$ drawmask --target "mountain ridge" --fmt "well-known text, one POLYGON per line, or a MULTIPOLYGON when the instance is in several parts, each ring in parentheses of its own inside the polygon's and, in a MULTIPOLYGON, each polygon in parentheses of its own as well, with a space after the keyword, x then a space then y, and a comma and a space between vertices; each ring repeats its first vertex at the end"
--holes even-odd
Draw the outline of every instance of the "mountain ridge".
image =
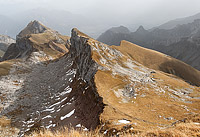
MULTIPOLYGON (((8 73, 0 74, 0 85, 1 91, 0 98, 3 102, 0 106, 0 116, 6 116, 10 119, 13 126, 19 130, 14 133, 20 136, 28 135, 36 131, 44 129, 55 131, 67 127, 73 127, 77 129, 91 130, 100 127, 100 131, 106 136, 122 135, 125 132, 133 133, 142 131, 149 128, 153 129, 171 127, 178 121, 191 117, 195 118, 195 114, 199 112, 199 103, 200 89, 198 86, 192 85, 186 82, 187 78, 180 78, 173 73, 169 74, 162 71, 151 68, 147 63, 152 64, 152 62, 145 59, 153 56, 147 56, 147 53, 165 57, 162 58, 170 58, 161 53, 142 48, 138 46, 131 46, 132 44, 128 42, 122 42, 122 46, 109 46, 94 39, 83 33, 77 29, 72 29, 71 33, 71 37, 63 36, 58 33, 50 33, 53 31, 45 31, 41 33, 24 35, 20 39, 20 47, 33 49, 27 55, 27 50, 20 49, 20 57, 16 56, 13 58, 0 62, 0 70, 4 70, 8 73), (52 44, 58 45, 61 44, 57 36, 65 41, 64 45, 68 50, 68 52, 62 53, 52 48, 52 44), (131 51, 130 48, 138 49, 131 51), (142 57, 141 61, 137 58, 142 57)), ((183 63, 179 63, 184 68, 188 67, 183 63)), ((172 58, 176 64, 180 62, 172 58)), ((190 66, 188 69, 194 70, 190 66)), ((189 74, 190 78, 194 75, 189 74)), ((12 53, 17 51, 11 51, 12 53)))

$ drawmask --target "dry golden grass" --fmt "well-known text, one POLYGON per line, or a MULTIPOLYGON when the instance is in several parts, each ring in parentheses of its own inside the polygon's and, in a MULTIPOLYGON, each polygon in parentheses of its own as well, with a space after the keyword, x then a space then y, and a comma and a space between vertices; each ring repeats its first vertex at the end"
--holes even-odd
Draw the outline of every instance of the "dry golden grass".
POLYGON ((124 54, 125 55, 130 57, 137 62, 147 67, 155 70, 159 70, 165 72, 173 74, 183 79, 192 83, 193 84, 200 86, 200 71, 197 70, 185 63, 176 59, 161 53, 156 51, 141 47, 137 45, 124 40, 121 42, 120 46, 110 46, 113 48, 118 50, 124 54))
MULTIPOLYGON (((144 132, 140 133, 136 135, 133 136, 149 137, 186 137, 193 136, 197 137, 195 136, 200 136, 200 125, 192 122, 190 123, 181 123, 177 125, 174 127, 164 129, 148 130, 144 132)), ((128 135, 131 136, 133 135, 128 135)))
POLYGON ((11 67, 14 62, 11 60, 10 61, 6 61, 0 62, 0 76, 7 75, 8 75, 11 67))
POLYGON ((5 117, 0 117, 0 125, 1 127, 5 127, 10 125, 11 121, 5 117))
POLYGON ((35 132, 28 136, 26 137, 102 137, 104 136, 98 133, 100 132, 96 131, 89 131, 91 132, 81 130, 69 129, 65 128, 65 129, 58 131, 53 132, 48 130, 43 131, 45 132, 41 131, 38 133, 35 132))
MULTIPOLYGON (((119 50, 124 56, 120 58, 111 60, 107 60, 107 63, 114 64, 116 62, 120 65, 125 68, 126 66, 122 66, 124 62, 130 59, 139 63, 143 66, 156 70, 159 70, 151 76, 158 82, 159 88, 157 89, 164 89, 166 93, 160 93, 151 86, 138 83, 133 87, 137 90, 138 95, 136 99, 131 99, 125 103, 122 102, 123 98, 115 96, 115 92, 119 89, 123 89, 129 82, 125 82, 124 80, 128 80, 127 76, 123 76, 117 75, 113 76, 111 71, 105 70, 98 70, 95 76, 95 81, 98 92, 101 97, 103 97, 103 100, 106 105, 103 112, 100 117, 101 120, 105 122, 109 129, 113 128, 119 130, 123 128, 124 124, 115 124, 121 119, 126 119, 131 121, 130 125, 136 123, 136 127, 139 131, 143 131, 147 129, 156 129, 158 126, 163 125, 163 127, 169 126, 177 120, 183 119, 187 116, 188 112, 183 106, 193 109, 194 107, 194 113, 198 113, 200 108, 199 104, 199 100, 191 99, 192 100, 187 99, 188 101, 192 101, 194 103, 185 103, 184 101, 180 101, 180 96, 177 100, 171 97, 171 92, 164 88, 168 86, 173 89, 188 89, 192 86, 179 77, 173 74, 164 73, 162 69, 166 67, 167 70, 172 70, 174 69, 184 75, 188 75, 191 79, 191 81, 195 80, 198 84, 200 81, 192 79, 193 78, 199 79, 200 72, 196 70, 188 65, 182 62, 158 52, 135 45, 126 41, 122 41, 121 46, 108 46, 111 48, 119 50), (173 117, 173 120, 167 120, 163 117, 173 117), (179 68, 183 66, 183 69, 179 68), (143 97, 139 96, 146 95, 143 97)), ((99 51, 93 50, 92 55, 93 60, 102 66, 107 66, 101 63, 101 55, 107 56, 107 51, 99 46, 98 45, 99 51)), ((90 38, 89 39, 88 43, 92 46, 96 47, 99 43, 99 42, 78 31, 79 35, 90 38)), ((194 97, 198 97, 200 93, 200 88, 194 86, 194 97)), ((107 46, 106 44, 103 45, 107 46)))
MULTIPOLYGON (((187 137, 192 136, 196 137, 200 136, 200 125, 196 123, 190 122, 188 123, 182 123, 178 124, 173 127, 168 128, 164 129, 158 129, 160 128, 154 129, 148 129, 145 131, 140 132, 142 131, 136 132, 138 131, 133 130, 133 133, 118 132, 117 134, 121 137, 187 137)), ((110 135, 105 135, 99 132, 99 130, 93 131, 84 131, 80 130, 70 129, 65 128, 64 130, 52 132, 48 130, 42 131, 39 133, 33 133, 26 137, 99 137, 108 136, 110 135)))
POLYGON ((9 119, 5 117, 0 117, 0 136, 2 137, 6 137, 17 136, 17 134, 19 131, 17 128, 11 127, 11 123, 10 119, 9 119))
MULTIPOLYGON (((58 44, 53 42, 58 40, 57 39, 57 38, 51 34, 51 33, 47 31, 48 32, 37 34, 31 34, 29 39, 32 43, 32 46, 36 49, 40 51, 42 51, 46 54, 50 56, 55 59, 59 58, 64 55, 64 54, 68 52, 68 50, 64 44, 58 44), (63 51, 64 52, 62 52, 56 49, 59 49, 63 51), (53 45, 52 47, 52 43, 54 43, 53 45)), ((66 41, 70 39, 71 38, 67 36, 63 36, 59 34, 58 33, 58 37, 64 41, 66 41)))
MULTIPOLYGON (((97 89, 99 94, 103 99, 104 103, 107 104, 104 109, 104 111, 101 115, 100 119, 103 121, 108 122, 106 125, 110 129, 114 128, 120 130, 125 125, 121 124, 116 124, 119 119, 126 119, 131 121, 131 123, 135 123, 137 124, 136 128, 141 131, 151 128, 156 128, 160 125, 169 125, 177 120, 185 118, 185 114, 189 112, 180 106, 187 106, 190 108, 195 108, 195 114, 200 109, 198 100, 194 100, 192 104, 188 104, 181 101, 175 100, 170 96, 171 93, 165 88, 166 93, 160 93, 156 92, 154 88, 148 85, 144 85, 137 83, 134 87, 137 91, 138 97, 135 99, 131 98, 129 102, 124 103, 122 102, 123 98, 115 96, 115 91, 118 91, 118 89, 122 89, 129 83, 124 81, 129 79, 125 76, 117 75, 113 76, 111 71, 105 70, 104 71, 98 70, 95 76, 95 81, 97 89), (173 117, 173 120, 167 120, 159 116, 173 117), (146 97, 139 97, 143 95, 146 97), (143 120, 148 121, 144 122, 143 120)), ((183 80, 174 75, 165 73, 161 71, 156 71, 156 73, 152 75, 157 82, 159 83, 159 87, 162 87, 164 90, 164 87, 169 85, 173 88, 178 88, 182 89, 186 88, 190 88, 190 85, 183 80)), ((147 49, 147 53, 142 57, 138 55, 138 58, 144 59, 149 55, 148 59, 155 54, 156 55, 165 57, 165 55, 161 53, 152 51, 147 49)), ((97 62, 103 66, 106 66, 100 62, 101 56, 95 51, 93 51, 92 58, 97 62)), ((121 65, 124 61, 125 62, 130 55, 123 53, 124 54, 123 58, 118 58, 117 62, 121 65)), ((197 94, 193 95, 198 97, 200 92, 200 88, 194 89, 197 94)), ((93 43, 96 42, 90 39, 90 43, 93 43)), ((114 60, 108 61, 115 64, 114 60)), ((127 53, 129 48, 127 46, 127 53)), ((135 50, 129 50, 134 52, 135 50)), ((153 65, 158 65, 157 63, 153 65)), ((139 51, 136 52, 140 53, 139 51)))

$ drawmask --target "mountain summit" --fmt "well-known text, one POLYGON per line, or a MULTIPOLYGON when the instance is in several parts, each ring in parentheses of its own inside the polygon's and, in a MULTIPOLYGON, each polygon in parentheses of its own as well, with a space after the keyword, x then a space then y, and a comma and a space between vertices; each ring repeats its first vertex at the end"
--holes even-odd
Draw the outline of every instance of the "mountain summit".
POLYGON ((34 34, 43 33, 47 30, 48 30, 48 28, 38 21, 34 20, 35 21, 32 21, 28 24, 26 28, 21 31, 17 36, 17 39, 25 36, 30 34, 34 34))
POLYGON ((143 26, 139 26, 139 27, 136 31, 135 33, 142 34, 147 34, 148 32, 149 31, 145 30, 143 26))
POLYGON ((109 31, 113 32, 114 33, 130 33, 129 29, 123 26, 118 26, 120 27, 114 27, 108 30, 109 31))
POLYGON ((11 44, 8 48, 6 52, 2 58, 3 61, 13 59, 20 58, 29 57, 30 54, 35 51, 43 51, 43 52, 47 54, 51 54, 53 59, 56 55, 60 55, 58 53, 61 55, 67 52, 68 52, 68 50, 65 45, 69 37, 65 36, 63 36, 57 32, 48 28, 38 21, 32 21, 17 35, 16 39, 16 43, 11 44))
POLYGON ((107 44, 112 45, 112 44, 115 45, 119 45, 120 43, 118 40, 118 39, 123 38, 125 40, 129 39, 130 32, 129 29, 123 26, 118 26, 120 27, 113 27, 105 32, 99 36, 98 40, 107 44))

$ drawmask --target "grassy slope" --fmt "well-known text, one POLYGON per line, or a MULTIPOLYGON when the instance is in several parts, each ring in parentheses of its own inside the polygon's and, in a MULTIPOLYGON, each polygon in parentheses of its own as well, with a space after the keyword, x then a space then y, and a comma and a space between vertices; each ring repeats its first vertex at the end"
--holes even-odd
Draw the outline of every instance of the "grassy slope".
POLYGON ((120 46, 111 46, 114 48, 120 51, 125 55, 129 56, 134 60, 147 67, 155 70, 159 70, 165 72, 173 74, 179 77, 185 79, 183 80, 188 81, 192 83, 193 84, 200 86, 200 71, 197 70, 183 62, 176 59, 168 56, 159 52, 141 47, 132 43, 126 41, 122 41, 120 46))
MULTIPOLYGON (((200 72, 186 64, 182 62, 155 51, 149 50, 124 41, 125 43, 120 46, 113 46, 110 48, 116 49, 122 52, 124 56, 116 60, 108 61, 108 64, 117 62, 122 66, 126 68, 124 64, 130 58, 149 68, 157 70, 155 74, 152 74, 152 76, 160 87, 158 90, 150 86, 137 83, 134 87, 137 91, 137 99, 132 98, 128 103, 122 103, 122 98, 118 98, 114 93, 116 90, 124 88, 130 82, 125 82, 128 78, 127 76, 115 75, 114 77, 111 71, 103 71, 99 70, 95 76, 95 82, 99 93, 103 98, 105 104, 107 104, 101 117, 101 121, 109 123, 106 125, 111 129, 116 129, 120 130, 123 125, 119 125, 115 124, 120 119, 126 119, 130 120, 132 124, 136 123, 135 127, 138 131, 142 131, 148 129, 155 129, 159 126, 163 127, 168 126, 172 123, 185 118, 188 117, 187 112, 182 106, 186 106, 196 111, 191 112, 197 114, 200 108, 198 104, 200 103, 199 100, 193 99, 187 100, 193 102, 191 105, 182 101, 180 96, 176 96, 180 99, 175 99, 172 97, 173 95, 166 87, 177 90, 178 89, 188 89, 193 88, 194 92, 189 95, 193 96, 198 97, 200 96, 200 88, 194 87, 189 84, 176 76, 161 72, 163 71, 160 67, 177 71, 181 70, 182 66, 184 68, 181 74, 188 73, 189 78, 194 76, 197 80, 200 72), (163 66, 164 63, 169 62, 173 64, 172 65, 171 69, 169 65, 163 66), (162 117, 173 117, 173 120, 166 120, 162 117), (165 90, 165 93, 158 93, 161 88, 165 90)), ((101 63, 101 59, 103 54, 104 56, 108 53, 103 48, 104 53, 98 53, 101 51, 92 51, 93 58, 97 63, 103 66, 107 66, 101 63)), ((101 44, 93 39, 89 39, 90 45, 101 44)), ((86 34, 82 36, 87 37, 86 34)), ((195 82, 199 82, 198 80, 194 81, 195 82)), ((98 47, 101 49, 101 46, 98 47)))
POLYGON ((14 62, 14 60, 8 60, 10 61, 6 61, 0 62, 0 76, 7 75, 8 75, 11 68, 14 62))
MULTIPOLYGON (((39 51, 43 51, 48 55, 52 56, 53 58, 57 58, 63 56, 61 55, 65 55, 61 52, 60 52, 57 50, 49 46, 49 43, 53 41, 56 41, 56 39, 51 33, 47 32, 46 33, 36 34, 32 34, 30 38, 29 38, 32 43, 34 43, 33 47, 39 50, 39 51)), ((66 54, 68 51, 68 49, 66 48, 64 44, 55 44, 56 47, 63 50, 66 54)), ((70 37, 66 36, 59 35, 59 36, 63 41, 67 41, 69 38, 70 37)))
MULTIPOLYGON (((177 136, 187 137, 188 136, 200 136, 200 124, 196 123, 199 122, 200 122, 200 121, 195 121, 190 120, 189 122, 176 124, 175 126, 168 128, 162 129, 156 128, 158 129, 147 129, 146 131, 135 133, 137 134, 129 133, 120 133, 120 136, 133 137, 139 137, 137 136, 143 137, 162 136, 162 137, 177 136)), ((52 132, 48 130, 45 130, 44 132, 36 133, 36 132, 26 137, 101 137, 105 136, 101 133, 100 133, 98 129, 95 131, 88 131, 90 132, 79 130, 69 129, 65 128, 64 130, 56 131, 57 132, 52 132)), ((17 134, 16 134, 19 130, 11 126, 10 125, 10 120, 5 117, 1 117, 0 120, 0 127, 1 135, 4 136, 17 136, 17 134)), ((198 119, 199 117, 195 118, 198 119)))
MULTIPOLYGON (((200 136, 200 125, 193 122, 190 122, 186 123, 180 123, 173 127, 164 129, 149 129, 145 131, 138 133, 135 134, 131 133, 121 133, 120 136, 133 137, 154 137, 158 136, 167 137, 176 137, 182 136, 180 137, 196 136, 200 136)), ((58 131, 55 133, 54 133, 50 131, 46 131, 38 133, 34 133, 28 137, 31 137, 68 137, 103 137, 105 136, 97 131, 87 132, 81 130, 77 130, 71 129, 72 130, 66 129, 65 130, 59 131, 58 131)))

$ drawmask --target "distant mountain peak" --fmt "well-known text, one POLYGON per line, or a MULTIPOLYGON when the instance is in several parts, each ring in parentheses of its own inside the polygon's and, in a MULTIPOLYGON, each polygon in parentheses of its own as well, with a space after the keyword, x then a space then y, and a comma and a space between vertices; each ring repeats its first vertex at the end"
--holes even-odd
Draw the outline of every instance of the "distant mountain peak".
POLYGON ((144 27, 142 25, 140 26, 139 27, 136 31, 136 33, 147 33, 148 31, 144 29, 144 27))
POLYGON ((47 30, 48 30, 50 29, 45 26, 40 22, 36 20, 35 20, 33 21, 32 21, 28 24, 26 28, 21 31, 17 36, 17 39, 23 37, 27 35, 34 34, 42 33, 46 31, 47 30))
POLYGON ((108 31, 111 31, 115 33, 130 33, 130 32, 128 28, 121 25, 122 26, 117 27, 113 27, 108 31))
POLYGON ((141 24, 137 30, 145 30, 143 26, 141 24))

